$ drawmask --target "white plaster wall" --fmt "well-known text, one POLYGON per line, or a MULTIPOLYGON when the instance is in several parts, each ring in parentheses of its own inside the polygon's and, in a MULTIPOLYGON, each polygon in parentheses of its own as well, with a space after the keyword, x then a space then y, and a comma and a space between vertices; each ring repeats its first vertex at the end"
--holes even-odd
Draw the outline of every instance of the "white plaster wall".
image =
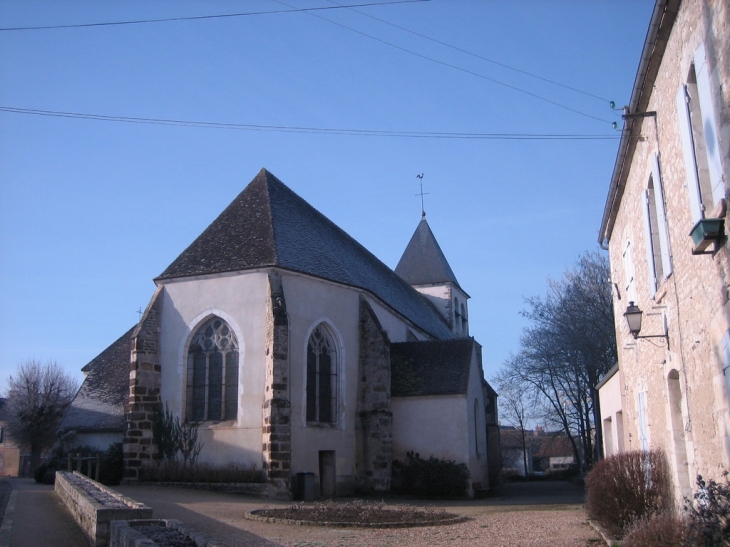
POLYGON ((422 294, 435 305, 438 310, 447 321, 451 324, 453 323, 452 296, 451 286, 448 283, 443 285, 428 285, 414 286, 415 289, 422 294))
POLYGON ((392 398, 393 424, 393 458, 405 462, 407 451, 417 451, 423 459, 431 456, 465 463, 469 462, 469 447, 468 438, 470 425, 467 398, 463 395, 452 395, 448 396, 396 397, 392 398))
POLYGON ((123 433, 107 432, 95 432, 93 433, 76 433, 77 440, 74 444, 74 447, 89 446, 101 450, 106 451, 112 443, 118 442, 122 442, 123 438, 123 433))
POLYGON ((319 475, 319 451, 335 451, 335 464, 338 483, 354 481, 355 469, 355 409, 356 405, 359 332, 359 294, 356 290, 313 278, 295 274, 282 274, 282 281, 290 322, 290 357, 292 473, 303 472, 313 472, 319 475), (311 331, 323 321, 335 335, 340 366, 338 423, 332 426, 324 425, 308 426, 306 422, 306 349, 311 331))
POLYGON ((602 385, 599 391, 599 401, 601 421, 604 425, 603 440, 604 456, 608 456, 621 452, 624 446, 623 439, 623 429, 620 423, 623 416, 622 410, 621 391, 620 371, 616 371, 614 375, 602 385), (606 431, 605 427, 610 418, 610 431, 606 431))
POLYGON ((469 459, 465 461, 470 469, 472 482, 481 482, 484 488, 488 487, 487 434, 484 393, 482 386, 483 373, 478 363, 475 343, 475 348, 472 355, 467 393, 467 407, 469 427, 468 444, 469 459), (475 417, 474 404, 476 399, 478 411, 475 417))
POLYGON ((262 406, 264 398, 265 378, 264 364, 266 303, 268 292, 267 272, 252 271, 235 275, 224 275, 197 279, 193 278, 166 283, 161 318, 161 399, 169 405, 172 413, 184 419, 188 344, 197 327, 215 314, 227 321, 238 339, 240 359, 239 370, 238 416, 236 421, 202 423, 199 429, 199 439, 204 445, 198 461, 219 464, 233 462, 262 466, 262 406))

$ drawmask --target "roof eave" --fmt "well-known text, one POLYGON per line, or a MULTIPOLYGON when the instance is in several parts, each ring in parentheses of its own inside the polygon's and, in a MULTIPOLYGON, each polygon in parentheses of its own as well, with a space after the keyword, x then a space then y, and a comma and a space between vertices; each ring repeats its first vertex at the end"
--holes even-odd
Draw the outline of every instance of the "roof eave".
MULTIPOLYGON (((643 112, 647 107, 653 86, 681 0, 656 0, 644 45, 628 108, 628 114, 643 112)), ((600 229, 598 242, 605 250, 612 233, 617 212, 620 205, 628 175, 629 168, 638 140, 634 129, 640 130, 642 126, 640 118, 636 123, 632 118, 626 118, 623 128, 600 229)))

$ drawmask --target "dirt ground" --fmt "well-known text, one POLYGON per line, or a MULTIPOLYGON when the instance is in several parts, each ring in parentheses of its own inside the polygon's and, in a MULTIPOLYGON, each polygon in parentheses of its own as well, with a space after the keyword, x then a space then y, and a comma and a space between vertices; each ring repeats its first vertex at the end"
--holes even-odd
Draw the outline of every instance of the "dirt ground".
MULTIPOLYGON (((154 518, 173 518, 181 520, 191 527, 207 534, 232 547, 387 547, 422 546, 445 547, 467 546, 514 547, 582 547, 603 545, 600 536, 589 526, 583 506, 583 492, 581 487, 563 482, 509 483, 486 499, 429 503, 407 500, 409 504, 443 506, 447 511, 469 517, 468 522, 452 525, 402 529, 333 528, 267 523, 245 519, 246 511, 265 507, 286 506, 288 502, 264 500, 233 494, 141 485, 116 487, 119 492, 154 508, 154 518)), ((407 501, 388 499, 387 504, 405 503, 407 501)))

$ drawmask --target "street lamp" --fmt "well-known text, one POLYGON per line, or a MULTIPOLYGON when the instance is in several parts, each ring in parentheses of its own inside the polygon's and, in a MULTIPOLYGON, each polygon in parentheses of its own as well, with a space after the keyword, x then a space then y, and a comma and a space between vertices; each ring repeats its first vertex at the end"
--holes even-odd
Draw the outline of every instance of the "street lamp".
POLYGON ((665 333, 657 335, 649 335, 639 336, 642 326, 643 311, 631 301, 630 301, 624 316, 626 319, 628 326, 630 332, 635 339, 642 338, 665 338, 667 345, 667 349, 669 349, 669 338, 665 328, 665 333))

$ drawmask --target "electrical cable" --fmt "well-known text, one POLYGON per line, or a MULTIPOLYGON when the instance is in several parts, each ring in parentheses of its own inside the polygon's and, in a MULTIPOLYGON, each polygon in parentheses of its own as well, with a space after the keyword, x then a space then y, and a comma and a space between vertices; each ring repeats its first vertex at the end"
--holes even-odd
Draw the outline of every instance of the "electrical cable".
POLYGON ((580 94, 594 98, 603 102, 610 103, 611 101, 589 92, 578 89, 561 83, 509 65, 453 45, 399 25, 356 9, 352 6, 345 6, 333 0, 326 0, 330 3, 342 7, 346 7, 351 11, 355 12, 364 16, 430 41, 468 55, 507 69, 563 88, 580 94))
POLYGON ((0 112, 41 116, 143 124, 239 130, 318 134, 360 136, 415 138, 449 139, 502 140, 616 140, 621 138, 617 135, 579 134, 550 134, 441 132, 373 130, 295 126, 284 126, 215 122, 142 117, 120 116, 73 112, 21 108, 5 106, 0 106, 0 112))
POLYGON ((278 10, 259 12, 248 12, 227 14, 151 19, 93 23, 38 26, 0 28, 0 31, 17 31, 40 30, 96 27, 140 24, 211 19, 273 14, 315 11, 321 11, 335 9, 343 9, 357 7, 367 7, 407 3, 414 3, 427 2, 431 0, 391 0, 384 2, 374 2, 361 4, 330 6, 331 7, 297 8, 290 6, 290 10, 278 10))
MULTIPOLYGON (((611 121, 583 112, 521 88, 502 82, 498 80, 459 66, 424 55, 366 33, 311 12, 304 12, 308 15, 312 16, 376 41, 388 46, 423 59, 469 74, 496 84, 533 97, 537 99, 574 113, 605 123, 611 123, 611 121)), ((280 0, 272 0, 275 2, 288 7, 294 7, 280 0)))

